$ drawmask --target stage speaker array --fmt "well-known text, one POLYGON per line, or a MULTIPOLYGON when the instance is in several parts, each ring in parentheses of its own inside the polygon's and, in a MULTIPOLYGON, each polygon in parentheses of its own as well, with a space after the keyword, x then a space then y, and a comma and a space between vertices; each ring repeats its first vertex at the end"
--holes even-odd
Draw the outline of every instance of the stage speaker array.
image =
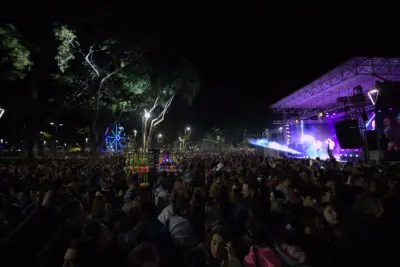
POLYGON ((346 149, 351 149, 362 148, 364 142, 358 126, 358 121, 356 120, 343 120, 345 121, 340 121, 335 123, 335 129, 337 138, 341 148, 346 149))
POLYGON ((387 82, 376 82, 376 88, 378 89, 379 93, 376 99, 375 107, 378 109, 393 108, 399 107, 400 91, 400 82, 389 82, 385 81, 387 82))

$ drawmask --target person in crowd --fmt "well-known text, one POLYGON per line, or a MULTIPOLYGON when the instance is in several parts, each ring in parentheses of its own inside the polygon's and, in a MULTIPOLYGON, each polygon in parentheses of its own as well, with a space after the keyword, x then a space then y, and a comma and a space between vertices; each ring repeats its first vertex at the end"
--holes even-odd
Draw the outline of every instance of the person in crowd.
POLYGON ((102 267, 114 266, 151 267, 165 266, 254 267, 312 266, 316 267, 361 266, 400 265, 395 245, 400 239, 398 206, 400 202, 399 166, 395 164, 366 163, 359 160, 343 163, 334 159, 309 161, 300 159, 265 157, 256 153, 221 151, 217 153, 197 154, 182 158, 182 172, 152 174, 158 181, 149 181, 151 188, 141 188, 138 176, 117 156, 96 159, 74 158, 55 160, 0 162, 0 267, 30 266, 37 267, 70 266, 78 267, 92 265, 102 267))

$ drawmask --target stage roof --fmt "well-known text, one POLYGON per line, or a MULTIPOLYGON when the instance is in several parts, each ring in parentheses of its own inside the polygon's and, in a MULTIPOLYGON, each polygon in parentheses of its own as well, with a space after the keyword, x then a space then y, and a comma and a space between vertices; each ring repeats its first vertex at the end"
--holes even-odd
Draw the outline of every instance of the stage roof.
POLYGON ((400 81, 400 58, 378 58, 356 57, 343 64, 302 88, 270 106, 275 112, 282 113, 290 113, 308 110, 309 111, 332 109, 341 106, 337 104, 337 97, 349 96, 353 96, 353 88, 360 85, 366 93, 375 87, 375 82, 388 80, 395 81, 400 81))

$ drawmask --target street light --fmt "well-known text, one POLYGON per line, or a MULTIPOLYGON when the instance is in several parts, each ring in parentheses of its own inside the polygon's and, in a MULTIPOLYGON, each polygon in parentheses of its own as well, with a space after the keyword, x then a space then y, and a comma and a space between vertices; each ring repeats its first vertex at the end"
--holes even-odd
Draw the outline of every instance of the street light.
POLYGON ((161 139, 163 135, 160 133, 157 135, 157 142, 160 143, 160 139, 161 139))
MULTIPOLYGON (((151 113, 145 109, 144 112, 142 121, 142 125, 143 143, 143 152, 148 150, 146 148, 147 142, 147 136, 146 138, 147 132, 147 123, 150 117, 151 117, 151 113)), ((150 131, 151 133, 151 128, 150 131)))
POLYGON ((58 132, 59 127, 61 127, 64 125, 60 123, 59 124, 54 122, 50 122, 49 124, 50 126, 54 126, 55 128, 55 134, 53 140, 53 153, 55 157, 56 153, 56 144, 54 144, 59 142, 54 139, 57 138, 58 132))
POLYGON ((186 127, 186 130, 189 131, 192 129, 190 127, 186 127))

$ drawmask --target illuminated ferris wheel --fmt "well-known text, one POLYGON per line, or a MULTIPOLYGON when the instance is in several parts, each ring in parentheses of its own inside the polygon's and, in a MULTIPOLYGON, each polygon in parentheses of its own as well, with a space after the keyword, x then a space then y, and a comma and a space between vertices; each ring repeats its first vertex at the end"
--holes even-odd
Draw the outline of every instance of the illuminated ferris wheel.
POLYGON ((125 130, 123 126, 117 123, 116 123, 109 125, 104 134, 105 138, 105 146, 107 151, 109 152, 118 153, 122 151, 125 147, 127 142, 127 138, 125 132, 125 130))

